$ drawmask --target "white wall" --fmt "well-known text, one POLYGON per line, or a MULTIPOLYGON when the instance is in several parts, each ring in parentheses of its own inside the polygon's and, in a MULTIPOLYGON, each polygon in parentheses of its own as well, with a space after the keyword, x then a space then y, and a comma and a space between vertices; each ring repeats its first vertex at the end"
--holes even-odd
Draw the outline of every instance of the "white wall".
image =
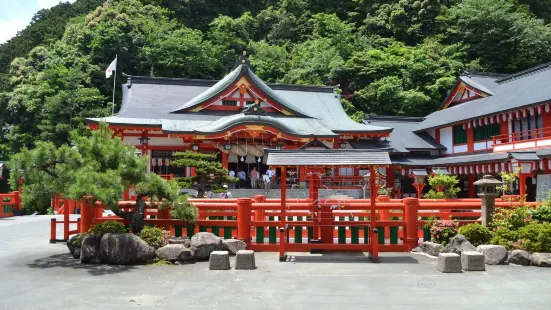
POLYGON ((453 133, 451 125, 450 127, 440 128, 440 144, 442 144, 445 148, 446 146, 446 151, 443 153, 448 154, 453 153, 453 133))

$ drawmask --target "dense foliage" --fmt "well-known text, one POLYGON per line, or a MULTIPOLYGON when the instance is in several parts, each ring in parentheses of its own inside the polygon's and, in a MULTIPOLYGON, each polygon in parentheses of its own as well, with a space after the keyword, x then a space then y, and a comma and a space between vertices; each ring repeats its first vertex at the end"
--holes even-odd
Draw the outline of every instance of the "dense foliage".
MULTIPOLYGON (((518 71, 548 61, 551 57, 551 28, 548 23, 551 19, 551 7, 546 1, 524 0, 371 0, 326 1, 322 0, 106 0, 77 0, 73 4, 61 3, 50 9, 37 12, 30 25, 9 41, 0 45, 0 157, 4 161, 25 147, 30 148, 44 140, 58 147, 67 141, 71 130, 84 130, 84 117, 108 115, 113 84, 103 76, 103 71, 118 54, 117 89, 125 78, 121 73, 136 75, 219 79, 231 69, 242 50, 247 48, 254 71, 267 82, 327 85, 339 85, 345 110, 358 121, 364 113, 421 116, 436 110, 459 74, 466 69, 504 73, 518 71)), ((120 103, 121 94, 118 90, 115 102, 120 103)))
POLYGON ((168 244, 168 240, 170 236, 170 232, 166 230, 159 228, 151 226, 145 226, 142 230, 138 235, 141 239, 145 241, 151 246, 157 249, 164 246, 164 245, 168 244))
POLYGON ((475 246, 484 244, 488 244, 492 236, 490 229, 478 223, 470 223, 459 228, 458 233, 465 236, 468 241, 475 246))
POLYGON ((124 225, 123 223, 116 221, 110 220, 103 223, 94 225, 91 226, 88 232, 90 234, 96 235, 100 239, 104 234, 108 233, 119 234, 123 233, 127 233, 128 231, 124 225))
MULTIPOLYGON (((195 224, 199 216, 199 213, 197 207, 196 207, 192 204, 188 202, 184 199, 183 201, 179 201, 181 202, 172 209, 171 217, 174 219, 184 220, 188 222, 190 224, 195 224)), ((186 196, 181 196, 184 197, 186 196)))
POLYGON ((429 177, 428 182, 432 189, 423 197, 429 199, 441 199, 456 198, 457 194, 461 189, 458 187, 459 179, 453 175, 436 174, 429 177))
POLYGON ((449 241, 452 238, 458 233, 458 227, 459 223, 456 221, 448 220, 435 220, 431 222, 430 230, 433 242, 439 243, 445 246, 449 241))
POLYGON ((178 186, 176 182, 164 180, 156 174, 146 173, 147 159, 135 156, 136 149, 132 146, 125 145, 105 124, 101 124, 98 129, 84 134, 77 130, 70 134, 71 145, 64 144, 58 147, 52 142, 38 142, 32 151, 24 147, 21 152, 14 155, 8 164, 11 168, 10 181, 11 187, 16 187, 19 179, 23 177, 23 185, 22 200, 24 209, 29 213, 37 211, 43 214, 49 205, 51 197, 58 194, 65 198, 79 200, 84 199, 97 200, 103 202, 109 210, 118 211, 118 202, 126 189, 135 184, 138 197, 148 196, 156 200, 164 200, 168 203, 177 199, 178 195, 178 186))

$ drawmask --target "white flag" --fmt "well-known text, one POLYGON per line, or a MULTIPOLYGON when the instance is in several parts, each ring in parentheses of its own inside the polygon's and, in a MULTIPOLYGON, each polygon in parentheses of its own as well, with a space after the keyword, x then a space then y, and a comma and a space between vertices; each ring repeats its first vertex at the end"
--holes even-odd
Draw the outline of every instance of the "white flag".
POLYGON ((106 76, 106 78, 110 78, 114 70, 115 71, 116 71, 117 61, 117 57, 116 57, 109 66, 106 70, 105 72, 106 76))

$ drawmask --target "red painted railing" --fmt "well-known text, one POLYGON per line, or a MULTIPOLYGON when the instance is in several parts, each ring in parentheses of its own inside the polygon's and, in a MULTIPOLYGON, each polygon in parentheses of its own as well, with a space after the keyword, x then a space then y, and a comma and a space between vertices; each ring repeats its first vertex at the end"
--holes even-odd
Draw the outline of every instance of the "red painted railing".
POLYGON ((527 148, 549 146, 548 140, 551 140, 551 127, 542 128, 534 129, 527 130, 494 136, 492 137, 493 145, 494 150, 506 150, 523 149, 527 148), (545 143, 540 143, 545 140, 545 143))
POLYGON ((0 194, 0 218, 2 218, 14 216, 15 211, 21 210, 21 196, 19 191, 15 191, 8 194, 0 194))
MULTIPOLYGON (((417 245, 419 238, 423 238, 423 227, 430 216, 445 220, 454 219, 461 225, 480 221, 481 199, 453 199, 435 200, 410 198, 402 199, 381 199, 373 207, 368 199, 322 199, 315 201, 308 199, 289 199, 285 208, 286 225, 282 227, 281 201, 277 199, 266 199, 263 195, 254 198, 226 199, 193 199, 189 201, 199 209, 199 217, 197 223, 190 227, 185 221, 170 219, 170 212, 166 210, 159 210, 157 205, 147 206, 145 223, 169 229, 173 235, 190 235, 202 231, 208 231, 225 238, 238 238, 247 242, 249 248, 258 251, 307 251, 319 249, 334 251, 394 252, 408 251, 417 245), (371 227, 371 210, 375 212, 375 227, 371 227), (322 245, 311 240, 322 240, 322 245)), ((87 231, 90 225, 112 220, 124 222, 124 220, 115 216, 102 216, 103 205, 98 202, 92 205, 84 202, 73 202, 65 200, 70 210, 78 205, 82 208, 82 221, 69 221, 69 212, 64 213, 64 234, 63 239, 67 240, 71 234, 87 231), (69 224, 76 224, 78 231, 69 229, 69 224)), ((496 208, 508 208, 521 205, 520 202, 496 200, 496 208)), ((135 201, 121 201, 119 207, 130 211, 135 205, 135 201)), ((51 240, 57 241, 55 225, 53 219, 51 240)), ((538 203, 524 203, 524 205, 534 206, 538 203)))

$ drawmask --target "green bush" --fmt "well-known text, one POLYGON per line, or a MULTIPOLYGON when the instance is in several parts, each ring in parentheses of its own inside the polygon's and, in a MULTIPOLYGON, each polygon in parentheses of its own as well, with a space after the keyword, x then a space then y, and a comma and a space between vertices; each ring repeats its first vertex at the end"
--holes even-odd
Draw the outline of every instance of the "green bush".
POLYGON ((465 225, 459 228, 458 232, 466 237, 468 241, 475 246, 483 244, 488 244, 492 236, 491 231, 486 227, 478 223, 473 223, 465 225))
POLYGON ((515 247, 524 249, 524 250, 532 252, 551 252, 551 223, 539 223, 533 222, 518 230, 518 235, 519 239, 515 247))
POLYGON ((195 224, 198 218, 198 209, 194 206, 186 201, 174 207, 172 211, 172 218, 174 219, 178 219, 187 221, 190 224, 195 224))
POLYGON ((458 222, 454 221, 446 220, 440 220, 438 221, 433 221, 430 229, 432 238, 434 242, 444 245, 449 242, 449 240, 457 234, 458 230, 458 222))
POLYGON ((125 227, 123 223, 116 221, 115 221, 110 220, 103 223, 95 225, 92 225, 89 230, 88 233, 93 234, 101 238, 104 234, 109 233, 127 233, 128 231, 126 227, 125 227))
POLYGON ((546 222, 551 223, 551 206, 549 205, 540 205, 536 207, 536 209, 531 212, 532 219, 537 220, 542 222, 546 222))
POLYGON ((142 230, 138 236, 156 249, 165 245, 168 243, 168 239, 170 235, 168 231, 155 227, 149 226, 145 226, 142 230))
POLYGON ((500 208, 496 209, 492 219, 492 226, 498 229, 503 228, 507 228, 511 230, 517 230, 522 227, 523 227, 532 220, 531 213, 530 209, 526 206, 518 206, 520 207, 506 208, 500 208))
POLYGON ((515 245, 519 239, 519 235, 517 230, 513 230, 504 226, 498 228, 494 231, 493 236, 491 239, 490 243, 496 245, 501 245, 510 250, 515 249, 515 245))

